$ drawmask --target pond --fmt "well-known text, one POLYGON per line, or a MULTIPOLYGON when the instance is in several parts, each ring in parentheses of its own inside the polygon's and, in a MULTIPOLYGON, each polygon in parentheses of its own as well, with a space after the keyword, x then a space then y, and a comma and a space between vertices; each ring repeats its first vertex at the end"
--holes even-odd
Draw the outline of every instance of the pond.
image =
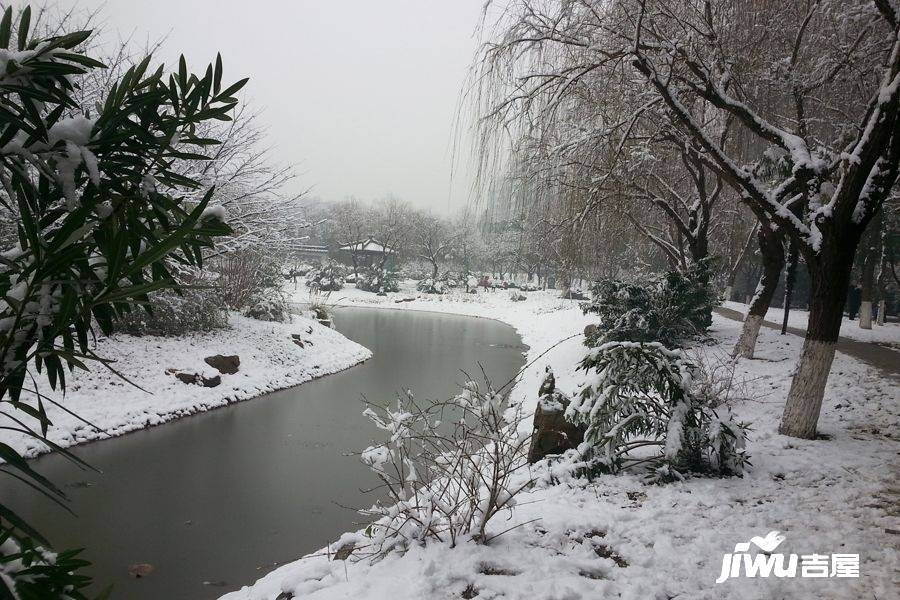
POLYGON ((211 599, 251 583, 275 567, 325 546, 345 531, 358 529, 362 517, 350 508, 369 507, 376 498, 360 491, 377 481, 352 453, 379 439, 379 432, 362 414, 364 396, 373 403, 391 402, 400 391, 411 388, 418 398, 449 398, 466 378, 462 371, 480 375, 480 362, 493 382, 507 382, 524 365, 524 347, 514 329, 497 321, 422 312, 357 308, 337 308, 334 325, 343 334, 372 350, 375 357, 343 372, 265 396, 76 449, 78 455, 103 473, 84 472, 58 456, 47 455, 31 462, 34 467, 67 491, 75 517, 6 478, 0 496, 40 529, 59 548, 85 547, 84 557, 95 564, 90 571, 100 585, 114 584, 112 599, 145 600, 211 599), (141 562, 155 567, 148 576, 136 580, 128 575, 128 566, 141 562))

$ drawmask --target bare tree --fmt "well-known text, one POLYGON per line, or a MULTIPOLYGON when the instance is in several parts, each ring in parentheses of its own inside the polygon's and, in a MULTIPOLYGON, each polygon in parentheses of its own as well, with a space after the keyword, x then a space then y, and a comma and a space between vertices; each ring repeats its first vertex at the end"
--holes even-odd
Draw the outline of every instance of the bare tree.
POLYGON ((427 261, 432 267, 431 280, 436 281, 439 276, 440 264, 449 258, 456 247, 458 236, 452 230, 447 222, 434 216, 426 214, 420 214, 415 217, 411 235, 412 240, 411 247, 416 256, 427 261))

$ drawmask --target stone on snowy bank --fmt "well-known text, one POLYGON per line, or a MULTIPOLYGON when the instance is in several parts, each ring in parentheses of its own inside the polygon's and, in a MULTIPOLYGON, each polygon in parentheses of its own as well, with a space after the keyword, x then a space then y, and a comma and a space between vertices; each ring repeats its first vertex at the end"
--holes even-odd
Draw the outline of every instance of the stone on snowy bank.
POLYGON ((204 362, 216 369, 222 374, 234 374, 238 372, 240 364, 240 359, 238 355, 215 355, 204 358, 204 362))
POLYGON ((305 348, 306 345, 313 346, 313 341, 306 339, 305 341, 300 334, 291 334, 292 341, 300 348, 305 348))
POLYGON ((221 384, 221 377, 218 375, 211 377, 207 377, 200 374, 182 371, 172 368, 166 370, 167 374, 171 374, 184 383, 190 385, 196 385, 209 388, 215 387, 221 384))
POLYGON ((546 376, 541 385, 539 392, 540 397, 534 416, 534 428, 528 455, 528 463, 534 463, 550 455, 561 454, 570 449, 575 449, 583 442, 586 427, 572 424, 565 417, 565 413, 570 401, 565 395, 555 390, 555 378, 552 371, 548 366, 546 376))

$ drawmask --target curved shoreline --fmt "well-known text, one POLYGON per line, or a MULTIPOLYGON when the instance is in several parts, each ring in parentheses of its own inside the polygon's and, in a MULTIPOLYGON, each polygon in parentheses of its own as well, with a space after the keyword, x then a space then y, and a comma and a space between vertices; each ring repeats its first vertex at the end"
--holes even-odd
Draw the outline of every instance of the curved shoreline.
MULTIPOLYGON (((117 336, 100 341, 118 350, 119 362, 116 370, 140 373, 145 378, 130 378, 152 394, 130 386, 121 391, 122 381, 99 369, 77 373, 78 377, 70 379, 68 393, 57 400, 65 409, 55 408, 49 435, 53 442, 63 448, 82 446, 115 438, 292 388, 347 370, 372 358, 371 351, 335 331, 306 320, 287 324, 264 322, 235 316, 233 328, 172 338, 117 336), (222 384, 213 388, 184 384, 163 373, 172 362, 186 371, 201 372, 211 369, 199 357, 222 353, 240 343, 237 353, 242 359, 241 369, 235 375, 222 375, 222 384), (289 336, 295 333, 316 341, 308 350, 298 349, 289 336), (324 354, 316 354, 319 348, 325 348, 324 354), (66 409, 80 415, 74 418, 66 409)), ((35 439, 20 435, 0 437, 1 442, 17 444, 22 455, 30 460, 53 453, 52 449, 35 439)))

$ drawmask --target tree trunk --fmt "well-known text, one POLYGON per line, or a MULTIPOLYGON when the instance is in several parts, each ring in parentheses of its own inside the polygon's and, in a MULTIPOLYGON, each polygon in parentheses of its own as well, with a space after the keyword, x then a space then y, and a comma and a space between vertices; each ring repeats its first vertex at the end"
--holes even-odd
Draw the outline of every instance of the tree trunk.
POLYGON ((877 260, 880 259, 880 252, 875 248, 867 248, 862 270, 861 284, 859 326, 862 329, 872 329, 872 314, 873 298, 875 286, 875 268, 877 260))
POLYGON ((763 270, 745 320, 740 338, 732 353, 733 357, 752 358, 761 325, 767 312, 778 283, 784 263, 784 249, 781 235, 767 227, 762 227, 758 233, 758 240, 763 263, 763 270))
POLYGON ((785 335, 787 331, 793 292, 796 276, 796 271, 798 259, 798 250, 796 241, 791 240, 789 246, 785 276, 783 311, 783 320, 781 334, 785 335))
POLYGON ((862 269, 859 325, 860 329, 872 329, 872 314, 873 302, 876 289, 876 272, 882 261, 882 228, 883 218, 881 212, 872 221, 863 239, 864 260, 862 269))
POLYGON ((787 399, 779 431, 785 435, 810 439, 814 438, 828 376, 834 357, 836 343, 839 335, 855 252, 859 237, 852 234, 843 236, 835 235, 818 255, 806 258, 811 280, 811 296, 809 322, 803 348, 787 399))
POLYGON ((724 297, 725 301, 731 301, 733 290, 733 283, 726 285, 724 292, 724 297))
POLYGON ((884 313, 886 308, 886 300, 882 297, 878 303, 878 308, 876 325, 883 326, 885 322, 885 317, 884 313))

